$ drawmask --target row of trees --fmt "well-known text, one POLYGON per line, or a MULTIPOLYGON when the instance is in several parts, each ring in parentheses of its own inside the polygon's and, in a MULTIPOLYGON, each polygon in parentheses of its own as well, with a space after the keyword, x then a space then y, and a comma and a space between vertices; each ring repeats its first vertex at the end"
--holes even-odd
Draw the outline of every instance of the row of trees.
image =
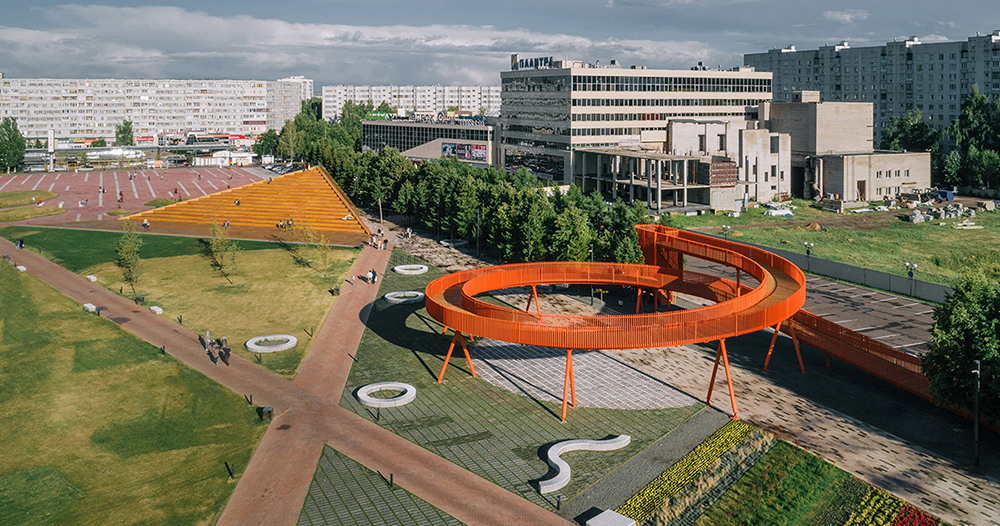
POLYGON ((26 148, 26 144, 25 139, 19 130, 16 121, 12 118, 4 118, 0 123, 0 167, 4 168, 9 174, 12 168, 17 168, 24 159, 26 148))
POLYGON ((939 131, 925 122, 920 111, 913 111, 891 120, 885 128, 879 145, 881 149, 893 150, 932 151, 934 171, 940 181, 948 185, 977 186, 985 185, 991 188, 1000 188, 1000 99, 990 100, 978 91, 978 87, 974 85, 972 93, 963 101, 960 115, 949 127, 939 131), (954 147, 945 155, 949 145, 954 147))

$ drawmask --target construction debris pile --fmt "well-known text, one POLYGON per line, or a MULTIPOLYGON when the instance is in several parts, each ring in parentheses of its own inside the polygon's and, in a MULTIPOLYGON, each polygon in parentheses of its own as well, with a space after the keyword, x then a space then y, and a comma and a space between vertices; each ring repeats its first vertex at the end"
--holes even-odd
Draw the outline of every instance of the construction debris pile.
POLYGON ((914 209, 908 216, 908 220, 914 223, 920 223, 926 221, 946 219, 955 219, 965 217, 974 218, 977 211, 958 203, 949 203, 944 206, 937 208, 931 208, 927 210, 914 209))

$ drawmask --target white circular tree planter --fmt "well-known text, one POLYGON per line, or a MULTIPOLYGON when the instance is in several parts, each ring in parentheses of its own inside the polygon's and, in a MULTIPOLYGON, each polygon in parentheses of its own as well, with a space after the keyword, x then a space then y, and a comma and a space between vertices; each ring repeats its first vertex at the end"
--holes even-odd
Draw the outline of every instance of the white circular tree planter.
POLYGON ((251 339, 246 342, 247 349, 256 353, 269 353, 278 352, 290 349, 296 346, 297 342, 297 338, 291 335, 275 334, 276 335, 259 336, 251 339))
POLYGON ((396 292, 391 292, 384 295, 385 300, 391 304, 398 304, 419 303, 424 301, 425 295, 424 293, 416 291, 398 291, 396 292))
POLYGON ((411 385, 405 383, 395 382, 381 382, 367 385, 358 389, 357 396, 359 402, 366 406, 380 408, 402 406, 414 400, 416 396, 416 389, 411 385), (370 396, 370 393, 388 390, 402 391, 399 395, 391 398, 375 398, 370 396))
POLYGON ((426 273, 428 271, 428 267, 425 265, 411 264, 406 265, 398 265, 393 268, 394 272, 404 275, 417 275, 426 273))

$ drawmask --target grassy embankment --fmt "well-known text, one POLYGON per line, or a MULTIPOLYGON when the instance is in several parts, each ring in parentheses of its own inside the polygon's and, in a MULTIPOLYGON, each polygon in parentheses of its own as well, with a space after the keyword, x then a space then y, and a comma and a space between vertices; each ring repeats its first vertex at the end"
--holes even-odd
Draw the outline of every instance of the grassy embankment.
POLYGON ((0 265, 0 336, 0 419, 0 443, 4 444, 4 454, 0 460, 0 511, 3 524, 63 524, 86 525, 125 524, 214 524, 235 487, 222 462, 235 465, 238 474, 245 467, 265 427, 242 398, 126 332, 112 322, 83 311, 79 305, 42 282, 7 265, 0 265))

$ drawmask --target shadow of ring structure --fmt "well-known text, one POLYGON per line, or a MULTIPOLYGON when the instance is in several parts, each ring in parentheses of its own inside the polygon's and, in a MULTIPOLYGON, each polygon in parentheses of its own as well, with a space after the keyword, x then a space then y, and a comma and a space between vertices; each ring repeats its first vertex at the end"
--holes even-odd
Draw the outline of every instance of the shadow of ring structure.
MULTIPOLYGON (((668 347, 719 341, 706 401, 709 405, 720 361, 724 366, 734 418, 738 417, 725 339, 773 327, 776 332, 767 356, 769 361, 779 327, 801 309, 805 301, 805 276, 792 262, 762 249, 710 236, 654 225, 636 225, 645 264, 570 262, 524 263, 481 268, 449 274, 430 283, 426 289, 426 307, 430 316, 455 332, 437 382, 442 381, 456 343, 460 343, 473 376, 475 372, 463 334, 521 344, 566 349, 562 420, 566 420, 567 404, 576 405, 572 358, 573 350, 601 349, 616 350, 668 347), (568 284, 634 286, 637 299, 635 315, 580 316, 542 313, 537 300, 538 285, 568 284), (492 305, 476 297, 480 294, 499 289, 530 286, 535 310, 522 310, 492 305), (653 307, 672 303, 675 291, 715 302, 699 308, 639 314, 644 292, 653 292, 653 307), (734 270, 734 280, 683 270, 684 255, 722 264, 734 270), (754 288, 742 283, 744 273, 758 282, 754 288)), ((804 369, 793 329, 788 325, 803 374, 804 369)))

